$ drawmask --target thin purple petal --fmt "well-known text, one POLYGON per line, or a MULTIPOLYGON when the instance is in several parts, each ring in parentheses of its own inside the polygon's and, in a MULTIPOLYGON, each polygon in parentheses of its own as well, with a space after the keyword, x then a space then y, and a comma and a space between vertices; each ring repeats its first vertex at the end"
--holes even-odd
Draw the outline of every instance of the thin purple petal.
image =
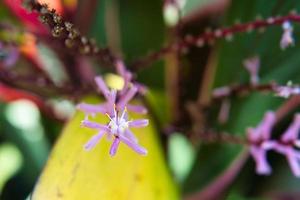
POLYGON ((99 133, 95 135, 85 144, 84 148, 86 151, 90 151, 91 149, 95 147, 95 146, 99 141, 103 135, 104 133, 103 131, 99 131, 99 133))
POLYGON ((84 120, 81 122, 82 126, 86 126, 85 127, 93 129, 102 130, 106 132, 108 132, 111 130, 105 125, 100 124, 95 122, 94 122, 84 119, 86 120, 84 120))
POLYGON ((121 60, 117 60, 116 62, 116 66, 117 72, 124 80, 124 84, 123 88, 120 92, 121 95, 124 95, 129 86, 129 84, 132 78, 132 74, 128 71, 126 69, 124 62, 121 60))
POLYGON ((93 105, 91 104, 81 103, 77 105, 77 109, 78 109, 86 113, 87 114, 92 114, 101 113, 105 114, 107 111, 107 106, 104 104, 99 104, 93 105))
POLYGON ((107 112, 110 116, 114 115, 114 108, 117 94, 116 90, 112 90, 108 93, 107 98, 107 112))
POLYGON ((138 142, 138 140, 134 134, 128 129, 126 129, 124 133, 124 136, 128 138, 130 140, 136 143, 138 142))
POLYGON ((263 140, 267 140, 270 138, 272 129, 273 126, 276 121, 276 117, 274 112, 268 111, 270 112, 266 112, 262 121, 256 128, 248 128, 247 131, 248 138, 252 141, 255 142, 263 140))
POLYGON ((117 60, 115 66, 116 64, 116 69, 118 74, 123 77, 124 77, 124 76, 126 72, 126 68, 124 62, 121 60, 117 60))
POLYGON ((260 125, 258 127, 262 139, 267 140, 270 138, 271 130, 276 120, 276 117, 274 112, 273 112, 270 111, 265 113, 264 118, 260 125))
POLYGON ((133 142, 125 137, 121 135, 119 135, 120 140, 130 147, 131 148, 138 153, 142 155, 146 155, 147 154, 147 150, 144 148, 133 142))
POLYGON ((129 122, 129 126, 132 127, 144 127, 148 125, 149 124, 149 120, 147 119, 141 119, 137 120, 134 120, 129 122))
POLYGON ((265 175, 269 175, 271 172, 272 171, 271 168, 266 159, 266 152, 265 150, 258 147, 250 147, 250 152, 255 161, 256 165, 256 170, 257 174, 265 175))
POLYGON ((97 76, 95 79, 95 81, 100 91, 104 96, 108 101, 109 99, 110 90, 109 90, 101 76, 97 76))
POLYGON ((130 88, 120 99, 117 105, 120 110, 123 110, 127 103, 133 98, 137 91, 137 88, 133 86, 133 87, 130 88))
POLYGON ((148 89, 145 85, 138 83, 134 83, 134 86, 137 87, 139 95, 140 94, 145 95, 147 93, 148 89))
POLYGON ((115 137, 115 138, 112 145, 111 144, 110 152, 109 152, 111 156, 114 156, 116 154, 118 147, 120 143, 120 139, 117 137, 115 137))
POLYGON ((130 111, 142 114, 146 114, 147 113, 147 109, 143 106, 135 105, 127 104, 127 109, 130 111))

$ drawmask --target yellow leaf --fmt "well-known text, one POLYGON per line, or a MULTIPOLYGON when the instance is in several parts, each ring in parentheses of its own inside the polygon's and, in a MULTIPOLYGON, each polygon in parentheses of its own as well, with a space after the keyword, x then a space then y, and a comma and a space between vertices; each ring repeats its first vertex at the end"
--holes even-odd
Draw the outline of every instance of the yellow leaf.
MULTIPOLYGON (((135 134, 138 138, 141 145, 148 149, 148 156, 141 156, 124 144, 120 144, 117 154, 113 158, 109 154, 109 148, 112 142, 103 137, 96 147, 88 152, 83 149, 84 144, 96 133, 94 130, 80 127, 80 122, 84 117, 82 113, 77 113, 74 117, 66 126, 61 136, 55 146, 52 152, 33 193, 32 200, 39 200, 119 200, 174 200, 179 199, 178 191, 167 169, 162 150, 159 143, 156 131, 150 119, 150 125, 144 128, 132 129, 135 134)), ((146 115, 140 116, 129 114, 134 119, 150 117, 146 115)), ((105 116, 97 117, 102 122, 107 120, 105 116)))

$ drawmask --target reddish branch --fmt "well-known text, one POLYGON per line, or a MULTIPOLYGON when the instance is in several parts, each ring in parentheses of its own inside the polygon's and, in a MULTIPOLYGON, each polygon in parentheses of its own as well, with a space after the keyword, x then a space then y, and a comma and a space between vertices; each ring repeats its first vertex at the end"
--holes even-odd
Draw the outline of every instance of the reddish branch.
POLYGON ((56 85, 46 77, 39 77, 35 75, 20 75, 15 73, 11 71, 0 68, 0 82, 4 83, 9 86, 17 89, 21 89, 32 92, 37 93, 41 96, 45 97, 49 97, 53 96, 54 93, 57 93, 65 95, 70 95, 74 94, 74 89, 70 87, 66 86, 58 86, 56 85), (40 89, 47 89, 48 92, 42 92, 36 91, 40 89), (19 83, 24 83, 25 85, 23 86, 19 83))
POLYGON ((274 90, 277 85, 275 82, 270 82, 272 83, 262 84, 253 85, 251 84, 246 84, 238 85, 226 86, 214 89, 212 96, 212 101, 218 100, 222 100, 222 99, 234 96, 240 96, 238 95, 248 94, 254 91, 265 92, 275 91, 274 90))
POLYGON ((196 36, 188 35, 184 38, 176 43, 170 44, 157 51, 152 53, 147 56, 136 61, 131 64, 131 67, 136 70, 144 68, 148 66, 155 61, 159 60, 168 53, 175 51, 183 52, 187 49, 193 46, 201 47, 214 41, 221 38, 230 38, 237 33, 246 32, 263 28, 270 26, 275 26, 282 25, 283 22, 287 21, 296 22, 300 22, 300 16, 295 13, 291 13, 291 14, 284 16, 275 17, 271 17, 266 19, 259 19, 255 21, 241 24, 237 24, 230 27, 224 28, 220 28, 213 31, 207 31, 201 34, 196 36))

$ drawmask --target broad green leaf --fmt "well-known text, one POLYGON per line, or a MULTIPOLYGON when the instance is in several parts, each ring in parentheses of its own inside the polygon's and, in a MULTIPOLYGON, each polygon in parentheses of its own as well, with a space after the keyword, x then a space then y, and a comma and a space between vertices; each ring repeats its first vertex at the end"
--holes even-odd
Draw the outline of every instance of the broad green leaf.
MULTIPOLYGON (((41 199, 46 200, 48 199, 53 200, 57 199, 72 200, 90 200, 99 199, 120 200, 124 199, 139 200, 179 199, 178 192, 175 185, 168 172, 161 148, 158 139, 157 134, 151 119, 148 127, 133 130, 139 139, 139 143, 148 149, 148 156, 141 156, 137 154, 124 144, 121 144, 115 157, 109 156, 109 148, 112 142, 102 138, 96 148, 89 152, 83 151, 83 145, 95 134, 94 130, 80 127, 80 122, 84 117, 82 113, 76 113, 73 119, 67 124, 53 150, 46 166, 34 190, 32 199, 37 200, 41 199)), ((108 121, 105 115, 95 117, 102 122, 108 121)), ((133 119, 140 118, 149 118, 149 116, 130 115, 133 119)))
MULTIPOLYGON (((136 59, 144 56, 148 53, 159 49, 163 44, 165 36, 165 26, 163 20, 162 11, 162 1, 158 0, 147 1, 133 0, 124 1, 122 0, 118 0, 120 13, 119 12, 120 20, 120 30, 121 44, 124 55, 127 61, 132 62, 136 59)), ((143 83, 152 88, 155 87, 156 89, 163 88, 164 84, 164 70, 162 62, 156 62, 146 69, 141 70, 138 75, 138 80, 143 83), (153 76, 148 76, 151 74, 153 76)))

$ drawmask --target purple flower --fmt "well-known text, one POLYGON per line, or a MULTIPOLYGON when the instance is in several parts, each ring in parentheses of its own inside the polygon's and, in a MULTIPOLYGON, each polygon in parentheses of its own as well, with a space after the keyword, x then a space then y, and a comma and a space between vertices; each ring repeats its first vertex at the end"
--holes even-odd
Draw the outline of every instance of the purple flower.
POLYGON ((250 81, 252 85, 256 85, 259 81, 258 73, 260 65, 260 61, 258 57, 256 56, 248 59, 246 59, 243 63, 245 68, 245 70, 246 68, 250 75, 250 81))
POLYGON ((280 42, 280 46, 282 50, 283 50, 290 46, 293 46, 295 42, 294 43, 293 32, 293 28, 290 22, 289 21, 285 21, 282 25, 283 30, 283 34, 280 42))
POLYGON ((119 110, 123 110, 125 106, 131 111, 144 114, 147 112, 147 109, 142 106, 128 104, 129 101, 134 97, 137 92, 138 89, 133 85, 132 85, 125 90, 124 90, 123 94, 118 95, 120 93, 115 90, 109 90, 102 77, 99 76, 95 78, 96 83, 100 91, 103 95, 106 100, 106 102, 102 104, 93 105, 84 103, 77 104, 77 108, 82 111, 88 116, 90 115, 95 116, 95 114, 100 113, 104 114, 106 113, 113 114, 114 105, 116 105, 117 109, 119 110), (117 99, 117 94, 118 96, 118 102, 117 99))
POLYGON ((300 151, 295 149, 294 146, 298 146, 299 144, 299 138, 298 140, 300 125, 300 114, 296 114, 298 115, 295 115, 293 123, 292 123, 282 136, 281 135, 280 141, 276 142, 276 145, 272 148, 276 151, 281 154, 285 155, 286 158, 294 175, 298 177, 300 177, 300 151))
POLYGON ((89 140, 85 146, 85 150, 90 150, 97 144, 104 134, 107 134, 109 138, 114 138, 113 143, 110 149, 110 155, 113 156, 116 154, 120 142, 123 142, 135 151, 140 154, 145 155, 147 154, 147 150, 139 145, 137 139, 131 131, 130 128, 137 128, 144 127, 148 125, 148 120, 146 119, 132 120, 128 120, 127 112, 126 107, 121 114, 117 111, 115 106, 113 115, 107 114, 108 119, 109 117, 109 122, 105 125, 90 121, 88 119, 84 119, 81 124, 87 128, 96 129, 98 132, 98 134, 94 136, 89 140))
POLYGON ((267 175, 271 173, 271 168, 267 161, 266 156, 267 151, 271 149, 274 145, 274 142, 270 140, 271 130, 275 122, 276 117, 274 113, 272 112, 267 112, 264 117, 264 118, 260 124, 255 128, 248 128, 247 131, 247 136, 250 143, 250 153, 254 159, 256 163, 256 171, 258 174, 267 175))
POLYGON ((147 91, 147 87, 140 83, 133 83, 132 81, 133 75, 130 71, 126 70, 126 68, 124 62, 121 60, 117 60, 115 64, 117 72, 123 79, 124 80, 124 84, 123 88, 120 92, 120 94, 123 94, 130 86, 132 83, 137 89, 138 93, 143 94, 145 94, 147 91))
POLYGON ((292 83, 290 82, 285 86, 276 86, 274 87, 275 95, 278 96, 285 98, 289 98, 292 95, 299 95, 300 93, 300 88, 298 87, 292 86, 292 83))
POLYGON ((128 116, 127 109, 134 112, 141 113, 145 113, 148 111, 142 106, 128 104, 131 99, 136 95, 138 91, 138 87, 131 83, 132 75, 129 71, 126 70, 124 65, 122 61, 118 61, 116 64, 118 73, 123 77, 124 81, 124 85, 122 90, 110 90, 105 83, 101 76, 96 77, 95 80, 100 92, 102 93, 106 101, 103 103, 94 105, 83 103, 78 104, 77 108, 85 113, 85 118, 82 122, 81 125, 85 127, 97 130, 98 134, 94 135, 84 146, 85 150, 91 150, 100 140, 104 134, 110 139, 114 139, 110 149, 110 155, 113 156, 115 155, 121 142, 125 143, 128 146, 138 153, 143 155, 147 155, 147 150, 139 145, 138 146, 138 141, 134 134, 131 132, 130 128, 136 128, 143 127, 148 125, 148 119, 128 120, 128 116), (89 120, 89 116, 94 116, 95 118, 96 114, 104 114, 108 116, 109 122, 106 124, 100 124, 89 120))

